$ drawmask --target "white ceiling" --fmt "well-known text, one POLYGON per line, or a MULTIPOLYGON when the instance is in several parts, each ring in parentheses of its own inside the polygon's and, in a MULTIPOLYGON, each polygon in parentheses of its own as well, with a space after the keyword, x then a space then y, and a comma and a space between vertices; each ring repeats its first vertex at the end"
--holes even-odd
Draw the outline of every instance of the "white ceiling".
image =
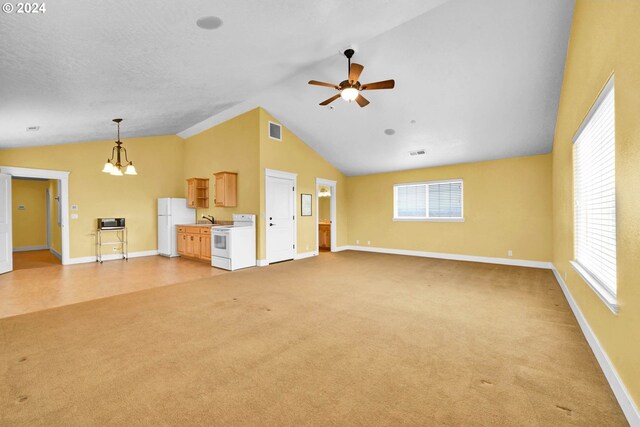
POLYGON ((295 0, 195 2, 130 2, 122 0, 79 6, 68 0, 50 2, 44 16, 4 15, 0 29, 0 148, 114 138, 113 117, 124 116, 123 137, 180 133, 184 136, 260 104, 339 169, 351 175, 546 153, 551 149, 574 0, 421 0, 396 2, 360 0, 350 2, 295 0), (336 52, 349 45, 357 46, 355 61, 364 65, 362 83, 395 78, 396 89, 363 93, 372 103, 363 110, 338 98, 331 109, 316 104, 334 94, 333 89, 306 85, 309 79, 338 83, 346 77, 346 60, 336 52), (195 19, 208 15, 220 16, 225 24, 215 32, 196 28, 195 19), (428 154, 411 158, 408 151, 423 147, 428 154), (41 125, 38 133, 26 133, 26 126, 41 125), (393 137, 383 134, 388 127, 397 130, 393 137))

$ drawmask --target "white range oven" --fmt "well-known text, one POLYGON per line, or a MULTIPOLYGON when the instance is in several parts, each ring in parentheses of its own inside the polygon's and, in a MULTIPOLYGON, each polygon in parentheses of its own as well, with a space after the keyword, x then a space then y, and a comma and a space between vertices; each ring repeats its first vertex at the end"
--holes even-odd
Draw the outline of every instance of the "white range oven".
POLYGON ((256 234, 255 215, 249 214, 233 214, 233 225, 212 227, 212 234, 211 242, 212 250, 212 266, 228 270, 233 270, 255 266, 256 264, 256 234))

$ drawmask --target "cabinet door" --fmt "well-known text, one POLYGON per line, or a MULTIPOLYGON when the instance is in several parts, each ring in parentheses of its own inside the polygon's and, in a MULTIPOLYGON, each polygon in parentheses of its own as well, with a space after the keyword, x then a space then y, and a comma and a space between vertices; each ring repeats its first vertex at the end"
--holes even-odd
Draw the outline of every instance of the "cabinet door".
POLYGON ((200 258, 210 260, 211 258, 211 236, 206 234, 202 234, 200 237, 200 258))
POLYGON ((194 250, 194 235, 190 233, 186 234, 185 235, 186 239, 185 246, 185 255, 188 256, 193 256, 194 250))
POLYGON ((201 237, 198 233, 198 235, 193 235, 191 236, 193 240, 193 249, 192 256, 196 258, 200 258, 201 250, 201 237))
POLYGON ((188 180, 187 179, 188 186, 187 203, 188 207, 193 208, 197 207, 196 206, 197 198, 196 192, 196 182, 192 179, 188 180))
POLYGON ((215 207, 223 207, 225 204, 225 190, 224 175, 220 174, 215 176, 215 207))
POLYGON ((185 233, 177 233, 177 252, 180 254, 185 254, 186 248, 186 237, 187 237, 185 233))

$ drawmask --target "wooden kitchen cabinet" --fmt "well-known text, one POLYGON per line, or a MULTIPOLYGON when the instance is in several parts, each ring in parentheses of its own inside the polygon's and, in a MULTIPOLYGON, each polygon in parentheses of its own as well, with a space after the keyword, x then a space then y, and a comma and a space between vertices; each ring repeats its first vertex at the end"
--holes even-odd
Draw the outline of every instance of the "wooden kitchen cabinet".
POLYGON ((237 173, 231 172, 219 172, 214 174, 215 178, 215 192, 214 205, 217 207, 237 207, 237 173))
POLYGON ((209 179, 205 178, 191 178, 187 180, 187 199, 188 207, 193 208, 209 208, 209 179))
POLYGON ((207 226, 199 227, 195 226, 191 227, 187 226, 177 226, 177 252, 182 256, 191 258, 207 262, 211 262, 211 228, 207 226))
POLYGON ((319 223, 319 248, 323 250, 331 250, 331 223, 319 223))

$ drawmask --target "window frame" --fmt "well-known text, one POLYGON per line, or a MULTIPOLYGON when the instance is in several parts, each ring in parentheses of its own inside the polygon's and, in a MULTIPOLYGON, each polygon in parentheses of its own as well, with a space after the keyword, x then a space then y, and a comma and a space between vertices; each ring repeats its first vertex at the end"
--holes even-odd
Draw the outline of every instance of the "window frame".
POLYGON ((398 183, 393 185, 393 222, 464 222, 464 182, 462 178, 454 178, 450 179, 428 181, 414 182, 398 183), (425 185, 427 187, 426 204, 426 213, 429 214, 429 198, 428 189, 429 185, 445 184, 448 183, 460 183, 461 187, 461 217, 399 217, 397 214, 398 209, 397 202, 397 189, 400 187, 425 185))
MULTIPOLYGON (((584 129, 590 124, 592 119, 604 101, 610 93, 613 93, 614 99, 613 123, 614 131, 614 152, 616 147, 615 134, 616 115, 615 108, 615 76, 612 74, 605 85, 601 90, 573 136, 572 143, 573 185, 572 191, 573 225, 573 255, 569 263, 582 279, 594 292, 599 298, 614 314, 618 314, 619 308, 617 301, 618 280, 617 275, 617 254, 618 250, 617 231, 618 226, 617 219, 615 224, 616 244, 616 276, 615 291, 613 291, 606 285, 599 280, 594 274, 590 272, 589 268, 578 261, 576 257, 576 248, 578 241, 578 236, 576 232, 576 217, 577 213, 576 208, 576 179, 575 175, 576 165, 576 144, 584 129)), ((615 171, 614 174, 614 198, 616 195, 616 190, 615 171)), ((614 156, 614 172, 615 170, 615 154, 614 156)), ((617 202, 615 208, 617 214, 617 202)))

